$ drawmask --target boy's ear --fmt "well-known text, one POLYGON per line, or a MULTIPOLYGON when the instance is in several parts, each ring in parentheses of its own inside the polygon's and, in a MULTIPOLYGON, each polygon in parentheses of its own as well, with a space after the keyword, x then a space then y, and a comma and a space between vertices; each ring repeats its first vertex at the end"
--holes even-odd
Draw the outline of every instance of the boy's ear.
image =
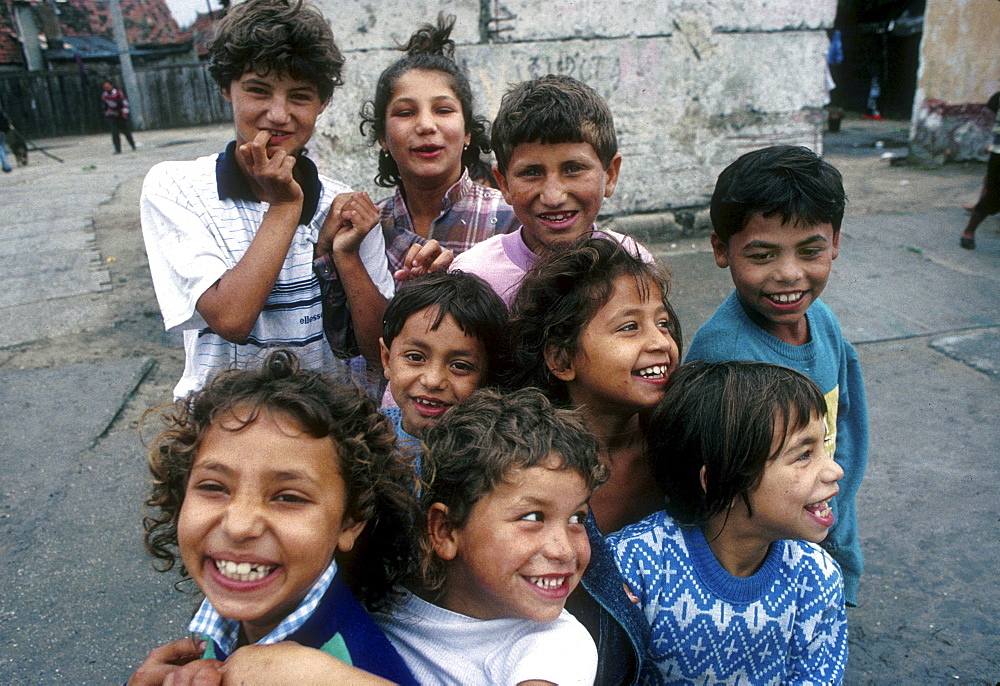
POLYGON ((707 493, 708 480, 707 479, 707 468, 704 464, 699 471, 699 480, 703 491, 707 493))
POLYGON ((714 230, 710 236, 711 243, 715 260, 718 267, 725 268, 729 267, 728 247, 728 243, 722 240, 714 230))
POLYGON ((565 350, 556 346, 551 344, 546 344, 544 351, 544 356, 546 364, 551 374, 563 382, 568 382, 575 379, 575 370, 573 369, 572 360, 565 350))
POLYGON ((832 255, 831 259, 836 259, 839 254, 839 244, 840 230, 838 230, 833 233, 832 240, 832 255))
POLYGON ((381 364, 383 370, 383 374, 386 380, 391 381, 389 367, 390 353, 389 348, 384 344, 384 340, 381 336, 379 340, 381 364))
POLYGON ((232 100, 231 91, 230 87, 224 87, 220 86, 220 91, 223 96, 227 101, 231 102, 232 100))
POLYGON ((604 198, 610 198, 616 187, 619 176, 622 159, 621 153, 616 153, 608 166, 604 171, 605 177, 605 181, 604 198))
POLYGON ((434 552, 440 559, 448 561, 452 560, 458 555, 458 542, 457 531, 448 518, 449 508, 442 503, 433 503, 428 511, 427 520, 427 527, 429 539, 434 552))
POLYGON ((512 205, 509 189, 505 175, 500 172, 498 166, 494 165, 491 170, 498 187, 508 205, 512 205))
POLYGON ((345 514, 342 524, 342 528, 337 540, 337 548, 343 552, 349 552, 353 547, 357 539, 361 534, 367 523, 366 521, 356 522, 345 514))

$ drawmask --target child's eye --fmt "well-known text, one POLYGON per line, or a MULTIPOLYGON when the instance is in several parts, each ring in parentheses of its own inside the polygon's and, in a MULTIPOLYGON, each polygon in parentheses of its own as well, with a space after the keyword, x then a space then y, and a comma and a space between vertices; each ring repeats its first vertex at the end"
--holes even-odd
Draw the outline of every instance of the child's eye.
POLYGON ((568 519, 571 524, 583 525, 586 519, 587 515, 587 511, 581 511, 574 514, 568 519))
POLYGON ((526 514, 520 517, 520 520, 527 521, 536 522, 540 522, 544 521, 544 517, 542 513, 538 511, 534 511, 526 514))
POLYGON ((578 173, 586 170, 582 165, 576 164, 568 164, 564 169, 566 173, 571 174, 578 173))
POLYGON ((192 487, 197 491, 207 493, 224 493, 226 488, 217 482, 205 481, 207 482, 201 482, 192 487))
POLYGON ((435 111, 439 114, 451 114, 457 111, 453 108, 449 107, 440 107, 435 111))
POLYGON ((617 328, 617 331, 624 332, 629 331, 633 331, 637 330, 638 326, 635 322, 629 322, 617 328))
POLYGON ((812 452, 813 451, 809 450, 798 456, 797 461, 808 461, 812 456, 812 452))
POLYGON ((468 374, 474 372, 476 369, 474 365, 468 362, 464 361, 457 361, 452 363, 452 368, 457 372, 464 374, 468 374))
POLYGON ((773 254, 766 252, 759 252, 757 253, 753 253, 747 256, 750 260, 759 261, 763 261, 769 259, 773 254))
POLYGON ((408 110, 399 110, 391 113, 391 117, 407 117, 413 115, 412 111, 408 110))
POLYGON ((308 502, 308 499, 295 493, 291 493, 283 492, 274 497, 276 501, 287 503, 304 503, 308 502))
POLYGON ((807 248, 800 251, 800 255, 805 258, 809 259, 817 257, 823 252, 823 248, 807 248))
POLYGON ((422 363, 424 360, 424 356, 417 352, 408 352, 403 354, 404 359, 411 362, 418 363, 422 363))
POLYGON ((516 175, 518 177, 528 178, 533 177, 541 177, 541 172, 537 169, 532 168, 528 168, 519 171, 516 175))

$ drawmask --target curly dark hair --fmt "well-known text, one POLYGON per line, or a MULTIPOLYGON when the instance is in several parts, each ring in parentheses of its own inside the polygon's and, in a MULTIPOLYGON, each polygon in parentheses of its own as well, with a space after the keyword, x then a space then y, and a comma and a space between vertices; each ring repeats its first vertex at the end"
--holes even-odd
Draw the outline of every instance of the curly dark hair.
POLYGON ((666 495, 666 511, 683 526, 702 525, 716 515, 727 512, 737 497, 743 501, 752 515, 749 495, 759 485, 768 461, 774 457, 770 448, 777 432, 782 444, 788 434, 806 426, 813 416, 825 417, 828 408, 823 394, 812 380, 795 370, 764 362, 728 361, 715 363, 693 362, 679 367, 668 381, 664 395, 651 414, 645 427, 648 459, 655 482, 666 495), (707 491, 701 484, 701 467, 706 469, 707 491))
POLYGON ((378 410, 377 404, 360 388, 330 380, 318 372, 300 369, 295 354, 285 350, 270 351, 259 369, 230 369, 215 376, 205 387, 166 407, 146 411, 160 416, 167 427, 149 445, 148 464, 152 477, 151 493, 145 502, 144 543, 161 572, 178 566, 183 581, 191 577, 178 551, 177 526, 192 466, 208 430, 224 419, 238 418, 238 430, 254 422, 262 412, 273 411, 296 421, 305 432, 316 438, 330 437, 335 444, 348 494, 346 512, 355 522, 368 522, 349 556, 338 557, 347 584, 370 609, 378 609, 394 598, 393 589, 408 573, 413 557, 412 541, 406 533, 416 513, 416 479, 411 457, 396 450, 396 435, 390 420, 378 410))
MULTIPOLYGON (((487 119, 474 116, 474 101, 472 89, 465 71, 454 59, 454 42, 450 37, 456 21, 455 16, 439 13, 436 24, 424 23, 410 38, 406 45, 400 47, 406 54, 383 71, 378 79, 374 100, 366 102, 361 109, 361 133, 374 145, 385 138, 387 109, 397 82, 405 73, 415 69, 441 72, 447 76, 452 90, 460 102, 466 131, 472 138, 462 154, 462 165, 469 169, 480 159, 480 153, 491 153, 487 119)), ((378 172, 374 180, 377 185, 388 188, 400 186, 402 182, 397 163, 387 151, 379 150, 378 172)))
POLYGON ((210 62, 209 73, 222 90, 226 90, 248 70, 265 77, 272 72, 315 84, 322 101, 327 103, 334 89, 343 83, 341 76, 344 59, 336 44, 329 24, 316 8, 299 0, 247 0, 231 7, 216 26, 209 48, 210 62))
POLYGON ((607 234, 589 233, 567 246, 551 251, 540 259, 525 277, 511 306, 511 319, 507 328, 509 340, 507 347, 510 358, 502 381, 505 388, 512 389, 532 386, 544 390, 554 402, 563 405, 571 403, 566 384, 551 374, 546 359, 546 351, 550 346, 571 359, 578 351, 580 338, 585 326, 612 296, 615 279, 624 275, 635 279, 641 293, 648 294, 655 285, 671 319, 669 330, 681 357, 683 341, 679 322, 668 299, 670 283, 668 273, 658 265, 647 264, 636 254, 635 241, 627 237, 625 245, 607 234))
POLYGON ((559 469, 576 471, 583 479, 591 492, 608 479, 608 469, 600 460, 597 442, 576 411, 556 408, 538 389, 529 388, 504 395, 490 389, 479 389, 465 401, 448 412, 427 432, 422 460, 422 476, 425 482, 420 495, 421 513, 416 533, 422 550, 421 581, 426 588, 435 591, 444 583, 444 565, 434 553, 427 528, 427 516, 433 503, 442 503, 448 507, 448 519, 452 526, 459 528, 465 525, 475 504, 507 479, 513 470, 545 465, 553 456, 562 460, 559 469))

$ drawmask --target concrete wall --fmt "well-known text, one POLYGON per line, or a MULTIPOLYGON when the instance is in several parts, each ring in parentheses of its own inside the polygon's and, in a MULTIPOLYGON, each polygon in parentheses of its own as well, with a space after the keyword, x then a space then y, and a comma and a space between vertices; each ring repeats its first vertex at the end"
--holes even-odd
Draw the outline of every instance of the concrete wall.
POLYGON ((1000 89, 1000 2, 980 0, 928 0, 925 13, 918 82, 911 125, 911 151, 923 163, 938 163, 951 160, 985 159, 984 147, 990 142, 993 116, 983 105, 992 93, 1000 89))
MULTIPOLYGON (((405 40, 420 22, 432 20, 440 10, 457 15, 457 56, 465 65, 478 95, 477 112, 492 119, 509 85, 549 73, 566 73, 586 82, 607 98, 614 115, 624 161, 618 190, 605 206, 609 213, 636 213, 705 206, 719 171, 741 153, 771 143, 799 143, 821 151, 825 97, 824 64, 828 41, 824 30, 833 24, 836 0, 717 0, 558 0, 542 3, 528 0, 377 3, 341 0, 316 0, 332 22, 337 40, 347 55, 345 87, 337 92, 319 124, 313 150, 327 172, 361 189, 372 191, 377 151, 365 145, 358 131, 360 105, 371 97, 380 71, 401 55, 390 47, 405 40)), ((385 197, 385 190, 374 190, 373 196, 385 197)))

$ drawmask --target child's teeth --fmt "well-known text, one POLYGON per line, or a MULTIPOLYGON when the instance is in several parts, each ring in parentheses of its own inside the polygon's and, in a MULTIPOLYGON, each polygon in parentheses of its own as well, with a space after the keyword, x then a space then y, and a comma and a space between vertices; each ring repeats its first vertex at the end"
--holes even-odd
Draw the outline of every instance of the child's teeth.
POLYGON ((226 560, 215 560, 215 564, 218 570, 225 577, 243 581, 255 581, 265 577, 273 570, 274 566, 253 564, 245 562, 238 563, 226 560))
POLYGON ((787 294, 776 294, 770 297, 776 302, 781 303, 788 303, 796 301, 801 297, 802 293, 798 292, 799 293, 787 294))
POLYGON ((562 577, 558 578, 534 577, 529 577, 529 580, 534 584, 544 589, 549 590, 555 589, 561 587, 563 584, 564 579, 562 577))
POLYGON ((659 378, 664 376, 667 372, 667 367, 664 365, 654 365, 638 371, 638 375, 639 375, 645 378, 659 378))

